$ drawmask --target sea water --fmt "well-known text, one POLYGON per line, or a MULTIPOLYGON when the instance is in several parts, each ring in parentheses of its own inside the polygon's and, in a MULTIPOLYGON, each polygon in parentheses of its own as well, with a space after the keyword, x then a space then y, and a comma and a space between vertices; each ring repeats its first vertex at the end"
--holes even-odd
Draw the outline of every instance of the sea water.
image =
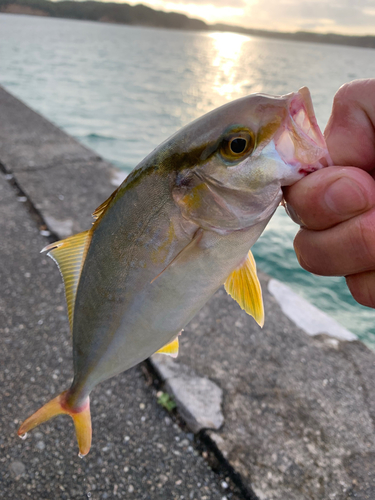
MULTIPOLYGON (((157 145, 188 122, 229 101, 254 92, 285 94, 306 85, 310 88, 319 124, 323 129, 328 120, 334 94, 342 84, 353 79, 375 77, 375 50, 322 44, 301 43, 218 32, 189 32, 80 21, 5 14, 0 14, 0 84, 80 141, 120 168, 128 172, 157 145)), ((300 269, 293 250, 293 238, 298 228, 286 215, 281 207, 253 249, 259 268, 289 285, 296 291, 356 334, 375 349, 375 311, 358 305, 351 297, 346 287, 344 278, 327 278, 314 276, 300 269)))

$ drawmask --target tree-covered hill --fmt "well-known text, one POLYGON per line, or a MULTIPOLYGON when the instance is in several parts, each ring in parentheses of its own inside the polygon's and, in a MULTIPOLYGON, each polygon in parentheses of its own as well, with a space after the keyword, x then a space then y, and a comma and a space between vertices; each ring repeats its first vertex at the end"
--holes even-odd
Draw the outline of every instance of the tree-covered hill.
POLYGON ((95 1, 79 1, 65 0, 56 2, 52 2, 47 0, 0 0, 0 12, 13 13, 25 13, 55 17, 97 21, 111 22, 124 24, 150 26, 179 29, 208 30, 207 24, 202 21, 190 18, 185 15, 177 13, 168 13, 155 10, 141 4, 134 6, 124 3, 99 2, 95 1))

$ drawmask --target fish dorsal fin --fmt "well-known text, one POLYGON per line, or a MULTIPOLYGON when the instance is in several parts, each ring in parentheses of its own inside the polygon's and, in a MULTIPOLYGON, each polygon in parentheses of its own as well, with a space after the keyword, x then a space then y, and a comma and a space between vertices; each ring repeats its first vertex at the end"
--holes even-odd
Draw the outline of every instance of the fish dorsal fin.
POLYGON ((246 311, 249 315, 253 316, 256 322, 262 327, 264 323, 264 312, 261 288, 257 274, 255 260, 250 250, 245 261, 241 266, 233 271, 228 277, 224 285, 227 292, 233 299, 237 301, 241 308, 246 311))
POLYGON ((96 220, 105 212, 109 205, 116 195, 118 191, 120 186, 119 186, 102 204, 98 206, 92 214, 93 218, 96 220))
POLYGON ((159 350, 156 352, 168 355, 174 358, 178 357, 179 348, 179 344, 178 337, 176 337, 173 341, 169 343, 159 350))
POLYGON ((48 251, 47 255, 53 259, 58 266, 64 282, 70 327, 73 331, 73 319, 75 299, 79 281, 83 265, 92 236, 92 231, 88 230, 63 240, 51 244, 45 247, 42 251, 48 251))

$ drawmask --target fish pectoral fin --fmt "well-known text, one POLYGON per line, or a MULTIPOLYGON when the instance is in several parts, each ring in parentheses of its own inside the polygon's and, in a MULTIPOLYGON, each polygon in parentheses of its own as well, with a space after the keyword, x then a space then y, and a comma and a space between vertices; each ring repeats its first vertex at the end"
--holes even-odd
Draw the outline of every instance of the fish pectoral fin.
POLYGON ((195 233, 191 241, 180 251, 164 269, 154 278, 151 280, 150 284, 154 282, 156 280, 168 269, 172 266, 174 265, 187 255, 189 251, 199 243, 203 235, 203 231, 202 229, 198 229, 195 233))
POLYGON ((233 271, 228 277, 224 285, 227 292, 240 306, 245 312, 254 317, 255 320, 262 328, 264 324, 264 312, 261 288, 257 274, 255 260, 250 250, 245 261, 241 266, 233 271))
POLYGON ((92 231, 88 230, 63 240, 51 244, 43 248, 42 252, 48 251, 47 255, 53 259, 58 266, 62 276, 65 288, 65 292, 70 326, 73 330, 73 317, 76 294, 82 269, 92 237, 92 231))
POLYGON ((174 358, 177 358, 179 350, 179 344, 178 337, 176 337, 173 341, 167 344, 162 348, 155 352, 168 355, 174 358))

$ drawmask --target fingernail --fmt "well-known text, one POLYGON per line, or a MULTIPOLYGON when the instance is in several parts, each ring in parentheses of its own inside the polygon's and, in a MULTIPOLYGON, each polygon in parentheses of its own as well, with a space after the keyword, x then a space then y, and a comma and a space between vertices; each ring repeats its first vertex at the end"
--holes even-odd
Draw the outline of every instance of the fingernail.
POLYGON ((363 190, 363 188, 354 181, 345 177, 341 177, 330 185, 326 191, 324 197, 324 199, 329 209, 333 212, 339 215, 349 215, 354 214, 363 210, 367 207, 367 198, 363 190))

